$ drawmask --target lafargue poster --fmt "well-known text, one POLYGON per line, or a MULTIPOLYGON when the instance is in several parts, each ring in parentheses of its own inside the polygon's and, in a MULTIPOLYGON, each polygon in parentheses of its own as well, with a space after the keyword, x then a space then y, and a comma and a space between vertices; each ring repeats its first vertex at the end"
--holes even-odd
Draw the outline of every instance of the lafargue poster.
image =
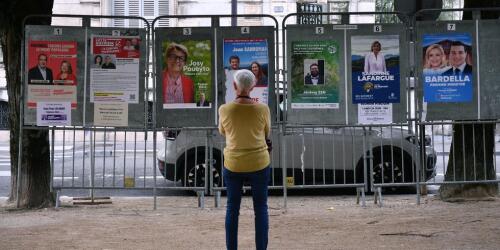
POLYGON ((424 101, 429 103, 450 102, 468 102, 472 101, 473 91, 473 69, 472 40, 471 35, 466 33, 450 33, 448 34, 424 34, 422 41, 422 73, 424 96, 424 101))
POLYGON ((399 35, 381 35, 371 36, 351 36, 351 43, 352 77, 352 100, 354 104, 365 103, 400 103, 400 66, 399 35))
POLYGON ((339 46, 337 41, 293 41, 291 49, 291 74, 292 94, 291 105, 292 109, 339 109, 339 46))
POLYGON ((166 40, 162 42, 162 70, 161 74, 162 78, 162 93, 163 109, 193 108, 210 108, 214 103, 214 98, 212 95, 212 88, 211 41, 208 39, 187 39, 183 40, 179 39, 177 40, 166 40))

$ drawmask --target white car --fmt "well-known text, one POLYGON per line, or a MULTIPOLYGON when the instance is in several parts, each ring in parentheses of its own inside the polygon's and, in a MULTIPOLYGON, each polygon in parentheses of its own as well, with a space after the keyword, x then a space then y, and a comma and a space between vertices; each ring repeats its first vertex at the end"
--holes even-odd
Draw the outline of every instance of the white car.
MULTIPOLYGON (((283 158, 287 169, 286 177, 294 177, 294 185, 310 185, 364 183, 364 170, 363 153, 369 154, 371 148, 373 159, 373 183, 407 183, 416 181, 416 166, 420 166, 420 158, 421 150, 416 136, 401 128, 379 128, 369 131, 359 127, 341 127, 339 128, 311 128, 289 129, 284 137, 286 150, 283 158), (369 134, 366 138, 367 147, 363 148, 363 136, 365 132, 369 134)), ((184 187, 205 187, 205 171, 209 155, 205 155, 208 142, 207 137, 207 131, 177 130, 164 132, 164 146, 158 148, 157 153, 158 167, 163 176, 170 181, 181 181, 184 187)), ((223 185, 221 171, 223 165, 222 156, 225 140, 214 130, 212 138, 212 183, 215 188, 223 185)), ((281 185, 282 179, 282 169, 279 162, 281 151, 278 139, 278 133, 273 132, 272 171, 272 179, 270 185, 281 185)), ((426 180, 432 178, 435 174, 436 153, 428 136, 424 140, 425 150, 425 168, 421 176, 426 180)), ((367 175, 368 183, 372 180, 367 175)), ((368 159, 367 166, 372 162, 368 159)), ((368 166, 367 173, 371 170, 368 166)), ((159 145, 163 144, 159 139, 159 145)))

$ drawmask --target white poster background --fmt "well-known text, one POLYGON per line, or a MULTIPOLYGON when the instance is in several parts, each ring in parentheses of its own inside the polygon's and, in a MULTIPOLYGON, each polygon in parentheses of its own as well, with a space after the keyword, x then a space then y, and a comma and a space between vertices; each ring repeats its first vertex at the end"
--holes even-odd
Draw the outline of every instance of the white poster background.
POLYGON ((71 126, 71 102, 37 102, 37 114, 36 112, 37 120, 37 126, 71 126))
POLYGON ((101 126, 120 127, 124 127, 128 126, 128 103, 94 103, 94 126, 101 126))
POLYGON ((339 109, 339 103, 292 103, 291 106, 292 109, 339 109))
POLYGON ((116 102, 139 103, 139 64, 140 50, 130 51, 125 51, 123 45, 125 40, 136 39, 140 38, 137 36, 117 36, 113 37, 105 36, 92 36, 92 57, 88 60, 91 60, 90 79, 90 102, 96 103, 99 102, 116 102), (115 67, 111 68, 104 68, 94 64, 96 56, 100 56, 104 62, 108 56, 111 60, 115 67))
POLYGON ((250 95, 254 101, 258 102, 256 103, 268 104, 268 87, 254 87, 254 88, 250 94, 250 95))
POLYGON ((392 115, 392 104, 358 104, 358 124, 389 124, 393 122, 392 115))

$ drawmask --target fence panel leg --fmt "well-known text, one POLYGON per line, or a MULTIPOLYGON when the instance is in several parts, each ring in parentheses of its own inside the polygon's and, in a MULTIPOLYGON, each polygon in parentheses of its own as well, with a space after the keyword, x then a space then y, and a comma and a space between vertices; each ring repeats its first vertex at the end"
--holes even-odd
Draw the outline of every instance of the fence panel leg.
POLYGON ((56 193, 55 208, 59 208, 60 206, 60 190, 57 190, 56 193))
POLYGON ((366 207, 366 203, 365 190, 363 186, 361 189, 362 198, 361 196, 362 202, 362 207, 366 207))
POLYGON ((379 207, 382 207, 383 206, 382 191, 382 187, 378 187, 376 192, 378 193, 379 205, 379 207))
POLYGON ((216 191, 214 196, 215 202, 215 206, 216 208, 220 207, 221 193, 220 189, 219 191, 216 191))
POLYGON ((206 192, 203 191, 197 191, 198 203, 198 207, 202 209, 204 209, 205 205, 204 203, 205 203, 204 199, 205 199, 204 193, 206 192))
POLYGON ((356 188, 356 204, 359 205, 360 201, 360 188, 356 188))

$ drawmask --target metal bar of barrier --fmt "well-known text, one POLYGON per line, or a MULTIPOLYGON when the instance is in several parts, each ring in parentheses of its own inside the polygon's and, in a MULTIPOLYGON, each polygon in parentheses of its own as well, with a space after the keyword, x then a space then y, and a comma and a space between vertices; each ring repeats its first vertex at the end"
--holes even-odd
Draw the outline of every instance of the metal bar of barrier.
POLYGON ((449 181, 435 182, 430 183, 426 182, 421 182, 418 184, 423 185, 440 185, 459 184, 489 184, 500 183, 500 179, 496 179, 498 180, 488 180, 470 181, 449 181))
MULTIPOLYGON (((422 176, 419 174, 420 166, 416 169, 412 167, 412 173, 405 173, 405 169, 403 166, 402 171, 403 171, 402 176, 403 181, 405 180, 406 174, 412 175, 412 183, 395 183, 394 164, 395 163, 394 148, 395 145, 392 137, 392 128, 391 130, 390 142, 391 154, 391 183, 386 183, 382 177, 382 183, 378 184, 371 181, 373 187, 391 186, 416 185, 433 185, 439 182, 426 183, 418 180, 422 176)), ((325 170, 326 172, 325 161, 325 156, 324 147, 325 143, 323 140, 322 144, 322 165, 321 169, 323 173, 323 185, 317 185, 316 175, 313 175, 313 185, 299 185, 289 188, 293 189, 300 188, 312 188, 317 186, 322 187, 326 187, 330 186, 326 182, 326 177, 325 170)), ((287 125, 284 121, 283 126, 283 138, 288 128, 302 128, 302 132, 304 135, 305 128, 322 128, 324 135, 325 128, 331 128, 362 127, 365 129, 366 125, 342 126, 324 126, 316 125, 318 126, 300 125, 292 125, 294 124, 287 125)), ((342 156, 343 167, 343 174, 344 184, 339 183, 338 185, 335 181, 335 171, 333 171, 333 179, 334 185, 331 185, 333 187, 341 187, 342 185, 346 185, 353 186, 345 183, 346 179, 346 158, 349 157, 345 155, 346 148, 345 145, 346 141, 344 132, 342 135, 342 149, 344 153, 342 156)), ((285 192, 287 188, 285 183, 286 173, 286 168, 285 159, 286 148, 285 150, 286 143, 284 139, 281 145, 283 148, 283 162, 282 160, 283 168, 283 188, 285 192)), ((61 128, 54 128, 57 130, 63 130, 63 146, 64 148, 65 134, 65 130, 73 130, 73 134, 78 128, 68 128, 65 127, 61 128)), ((136 177, 136 138, 134 141, 134 170, 133 174, 135 180, 136 177)), ((485 181, 477 181, 477 177, 475 177, 475 181, 464 181, 463 183, 494 183, 499 181, 483 180, 485 181)), ((312 168, 313 166, 313 171, 316 170, 315 153, 315 146, 314 142, 312 151, 313 161, 312 168)), ((187 149, 183 152, 185 153, 184 170, 184 178, 186 178, 187 164, 187 149)), ((467 121, 465 122, 452 122, 452 124, 461 124, 462 128, 466 124, 477 124, 477 122, 471 121, 467 121)), ((65 169, 64 162, 65 155, 63 150, 63 163, 62 186, 66 189, 64 182, 65 175, 64 173, 65 169)), ((191 128, 183 128, 183 130, 199 130, 201 129, 206 130, 206 127, 193 127, 191 128)), ((209 152, 205 150, 205 164, 209 163, 206 158, 208 157, 211 160, 213 157, 211 149, 210 152, 211 157, 206 154, 209 152)), ((423 165, 423 169, 427 169, 427 163, 424 157, 420 160, 421 165, 423 165)), ((424 125, 428 124, 433 126, 439 124, 439 122, 422 122, 418 124, 424 125)), ((350 158, 354 159, 354 154, 356 147, 356 144, 351 144, 351 150, 353 153, 350 158)), ((104 154, 103 165, 103 176, 105 176, 105 172, 106 154, 104 154)), ((445 184, 450 183, 461 183, 463 182, 457 181, 456 176, 453 177, 454 182, 440 182, 445 184)), ((387 125, 374 125, 369 127, 380 128, 380 133, 382 133, 382 127, 387 125)), ((94 129, 90 128, 91 135, 96 133, 98 131, 103 131, 96 128, 94 129)), ((477 169, 475 160, 476 156, 474 147, 474 173, 477 169)), ((212 165, 212 163, 205 173, 205 177, 208 171, 210 179, 213 177, 209 169, 212 165)), ((455 150, 453 150, 453 167, 455 171, 455 150)), ((404 165, 404 155, 401 149, 401 164, 404 165)), ((91 138, 91 149, 93 145, 95 147, 95 135, 92 141, 91 138)), ((383 150, 381 150, 381 154, 382 162, 384 162, 384 157, 383 150)), ((39 129, 28 126, 24 127, 24 129, 39 129)), ((204 148, 208 148, 213 143, 207 143, 204 148)), ((199 148, 195 147, 195 156, 196 158, 198 154, 197 149, 199 148)), ((124 157, 124 177, 125 175, 125 167, 126 157, 124 157)), ((495 123, 495 121, 485 122, 480 121, 479 123, 495 123)), ((335 142, 335 135, 333 132, 332 137, 332 141, 335 142)), ((126 142, 124 148, 124 154, 127 155, 126 146, 126 142)), ((444 166, 445 160, 443 156, 443 172, 445 172, 444 166)), ((293 154, 294 145, 295 144, 291 143, 292 153, 293 154)), ((74 185, 74 170, 73 171, 72 185, 74 185)), ((114 150, 116 147, 116 129, 115 132, 115 141, 114 150)), ((373 165, 373 157, 370 156, 371 165, 373 165)), ((354 181, 356 181, 356 171, 354 171, 354 181)), ((136 131, 145 131, 143 130, 132 130, 127 131, 134 131, 136 136, 136 131)), ((380 139, 380 145, 383 149, 382 139, 380 139)), ((335 154, 335 143, 333 143, 333 151, 335 154)), ((91 156, 95 153, 95 149, 94 150, 91 150, 91 156)), ((403 135, 400 139, 402 146, 403 142, 403 135)), ((335 170, 335 161, 333 161, 333 170, 335 170)), ((295 172, 292 168, 292 174, 295 178, 295 172)), ((93 180, 91 182, 91 188, 94 188, 93 180)), ((91 157, 91 166, 93 162, 94 158, 95 157, 91 157)), ((484 164, 485 174, 486 179, 486 164, 484 164)), ((79 130, 85 130, 89 128, 83 127, 79 130)), ((351 139, 355 136, 351 131, 351 139)), ((306 182, 304 174, 303 177, 303 183, 306 182)), ((105 179, 103 178, 103 188, 105 185, 105 179)), ((167 189, 176 189, 176 187, 172 188, 167 186, 167 189)), ((85 168, 85 163, 82 170, 84 174, 85 168)), ((473 137, 475 138, 476 134, 473 130, 473 137)), ((466 175, 465 172, 465 165, 464 168, 464 180, 466 175)), ((384 176, 384 170, 382 167, 382 176, 384 176)), ((214 190, 219 190, 218 188, 210 187, 214 190)), ((293 165, 294 158, 292 156, 291 160, 293 165)), ((411 165, 414 166, 413 161, 414 161, 413 156, 411 165)), ((444 122, 441 124, 451 124, 448 122, 444 122)), ((363 156, 366 150, 363 147, 363 156)), ((186 190, 195 190, 197 189, 190 188, 186 190)), ((444 137, 443 139, 443 152, 444 150, 444 137)), ((424 151, 424 155, 425 157, 425 147, 422 147, 424 151)), ((113 174, 113 184, 114 182, 115 174, 113 174)), ((156 176, 155 179, 155 183, 154 188, 156 188, 156 176)), ((125 130, 125 137, 126 139, 127 130, 125 130)), ((313 130, 313 136, 317 133, 313 130)), ((464 140, 464 134, 462 134, 462 140, 464 140)), ((485 143, 483 139, 483 148, 485 148, 484 143, 485 143)), ((84 183, 85 178, 82 178, 82 182, 84 183)), ((483 138, 485 133, 483 127, 483 138)), ((463 148, 463 152, 465 152, 465 145, 463 148)), ((496 171, 496 161, 494 161, 495 167, 496 171)), ((146 185, 146 181, 144 181, 144 188, 146 185)), ((106 134, 106 127, 103 130, 106 134)), ((103 146, 106 152, 106 145, 103 146)), ((411 155, 414 156, 414 152, 412 151, 411 155)), ((19 166, 18 171, 22 170, 19 166)), ((154 150, 154 155, 156 154, 156 150, 154 150)), ((154 160, 156 161, 156 156, 154 156, 154 160)), ((369 172, 373 174, 373 170, 369 172)), ((195 158, 195 163, 198 161, 195 158)), ((353 160, 353 165, 356 162, 353 160)), ((365 182, 366 180, 366 173, 365 174, 365 182)), ((93 179, 94 174, 91 174, 93 179)), ((156 148, 156 142, 154 142, 155 146, 156 148)), ((54 157, 50 160, 53 161, 54 157)), ((181 188, 187 188, 185 187, 178 187, 181 188)), ((364 136, 363 139, 367 139, 364 136)), ((85 137, 84 139, 84 145, 85 143, 85 137)), ((156 170, 154 167, 154 173, 156 170)), ((366 163, 364 161, 364 166, 366 163)), ((403 131, 400 132, 403 134, 403 131)), ((143 154, 146 155, 146 152, 143 154)), ((85 159, 82 160, 85 162, 85 159)), ((156 133, 156 129, 154 132, 156 133)), ((115 150, 112 152, 116 152, 115 150)), ((186 181, 183 183, 187 183, 186 181)), ((74 148, 73 153, 74 155, 74 148)), ((115 163, 115 156, 114 161, 115 163)), ((286 117, 286 111, 285 114, 286 117)), ((92 165, 91 168, 92 171, 92 165)), ((114 166, 113 169, 114 172, 114 166)), ((274 177, 273 180, 274 183, 274 177)))

